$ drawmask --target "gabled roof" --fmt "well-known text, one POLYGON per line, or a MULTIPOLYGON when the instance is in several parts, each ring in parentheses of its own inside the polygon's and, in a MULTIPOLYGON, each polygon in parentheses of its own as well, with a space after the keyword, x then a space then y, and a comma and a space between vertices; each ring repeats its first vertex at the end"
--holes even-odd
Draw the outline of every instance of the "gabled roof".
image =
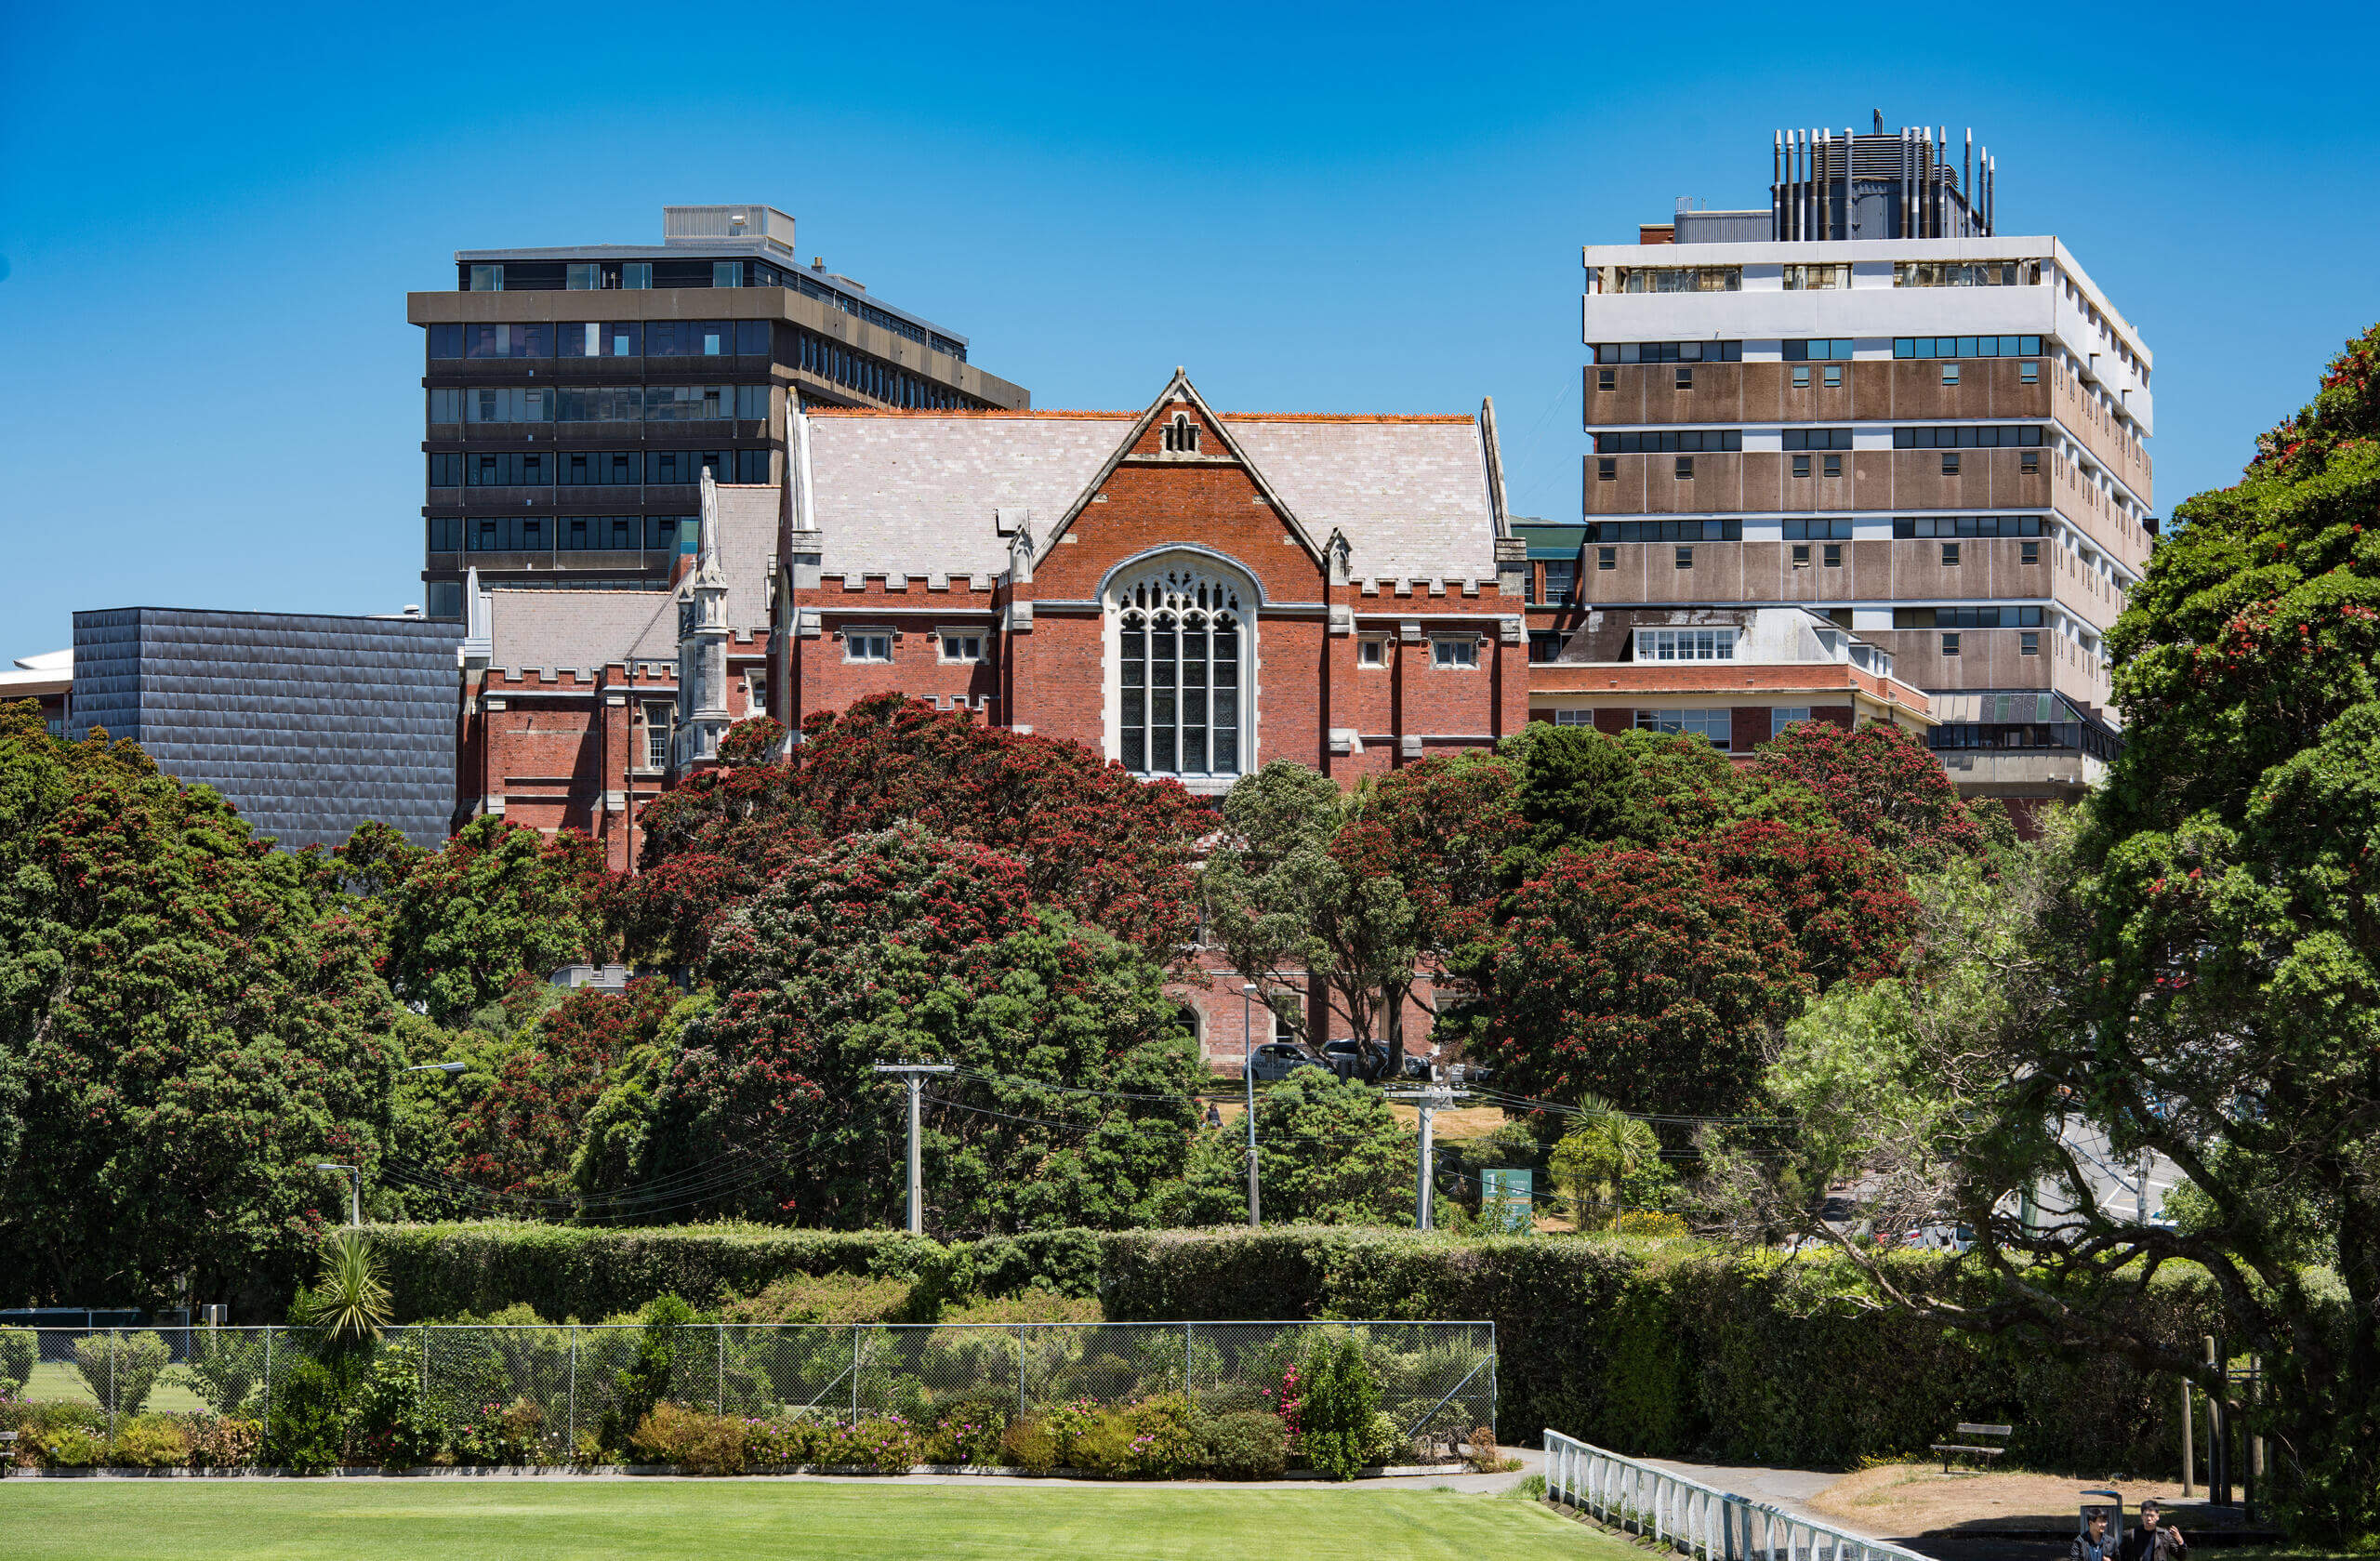
MULTIPOLYGON (((528 589, 496 589, 484 591, 489 666, 517 675, 524 671, 575 669, 590 676, 602 666, 635 661, 675 663, 678 652, 675 590, 557 590, 528 589)), ((727 620, 737 637, 770 628, 769 579, 779 522, 779 494, 776 485, 718 485, 718 565, 727 580, 727 620)))
MULTIPOLYGON (((1172 404, 1177 389, 1197 395, 1181 372, 1144 412, 923 412, 819 407, 805 415, 810 475, 796 529, 815 528, 826 575, 884 575, 997 577, 1010 567, 1010 539, 997 528, 999 510, 1025 510, 1038 554, 1051 546, 1152 418, 1172 404)), ((1351 576, 1357 580, 1493 580, 1500 522, 1488 438, 1480 419, 1468 416, 1356 416, 1206 412, 1313 552, 1337 530, 1349 541, 1351 576)))

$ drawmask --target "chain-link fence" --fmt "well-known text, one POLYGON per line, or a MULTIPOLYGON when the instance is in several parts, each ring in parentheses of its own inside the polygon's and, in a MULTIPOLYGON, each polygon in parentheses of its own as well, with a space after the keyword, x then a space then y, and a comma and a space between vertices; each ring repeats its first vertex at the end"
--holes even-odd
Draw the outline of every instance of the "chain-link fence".
MULTIPOLYGON (((373 1351, 375 1369, 417 1373, 423 1404, 440 1423, 454 1425, 509 1409, 541 1439, 565 1449, 618 1407, 641 1369, 666 1349, 668 1400, 690 1409, 763 1419, 813 1417, 848 1422, 888 1414, 926 1424, 975 1402, 1017 1417, 1064 1403, 1123 1404, 1174 1391, 1213 1413, 1273 1407, 1289 1373, 1323 1338, 1354 1337, 1381 1387, 1381 1405, 1409 1442, 1452 1445, 1477 1426, 1496 1423, 1495 1325, 1488 1322, 1332 1322, 1325 1323, 680 1325, 662 1336, 640 1325, 421 1326, 384 1329, 373 1351)), ((0 1391, 24 1400, 66 1399, 97 1406, 112 1432, 119 1416, 176 1411, 268 1418, 276 1388, 323 1350, 318 1329, 274 1327, 147 1329, 0 1329, 0 1391)))

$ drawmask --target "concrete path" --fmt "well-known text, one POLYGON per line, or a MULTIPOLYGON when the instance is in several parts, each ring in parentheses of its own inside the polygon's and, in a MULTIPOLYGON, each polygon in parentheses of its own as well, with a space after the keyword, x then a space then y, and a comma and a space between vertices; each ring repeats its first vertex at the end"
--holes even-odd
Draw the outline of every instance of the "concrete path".
POLYGON ((1807 1500, 1843 1477, 1843 1471, 1815 1471, 1764 1467, 1700 1464, 1673 1460, 1647 1458, 1640 1461, 1712 1487, 1771 1505, 1798 1517, 1824 1523, 1871 1539, 1897 1541, 1897 1537, 1855 1525, 1830 1515, 1820 1515, 1807 1506, 1807 1500))

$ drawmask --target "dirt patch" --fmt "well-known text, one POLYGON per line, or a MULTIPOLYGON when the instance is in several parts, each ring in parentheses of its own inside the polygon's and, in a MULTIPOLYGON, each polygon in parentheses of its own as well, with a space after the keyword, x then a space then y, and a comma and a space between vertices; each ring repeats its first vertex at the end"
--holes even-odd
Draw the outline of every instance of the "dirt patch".
POLYGON ((2182 1501, 2179 1484, 2170 1481, 2069 1476, 2013 1472, 1943 1472, 1940 1465, 1897 1464, 1871 1468, 1844 1476, 1808 1500, 1811 1510, 1871 1533, 1907 1536, 1955 1529, 1978 1532, 2075 1529, 2085 1489, 2107 1488, 2121 1493, 2130 1528, 2140 1500, 2155 1498, 2186 1535, 2199 1528, 2242 1527, 2244 1519, 2241 1508, 2216 1509, 2182 1501))

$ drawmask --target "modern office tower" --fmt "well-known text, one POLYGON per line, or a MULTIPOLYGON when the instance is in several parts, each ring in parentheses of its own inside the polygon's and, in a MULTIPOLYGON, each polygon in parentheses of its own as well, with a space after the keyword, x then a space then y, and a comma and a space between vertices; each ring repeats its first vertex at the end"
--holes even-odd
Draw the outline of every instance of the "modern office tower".
POLYGON ((1897 678, 1931 695, 1931 735, 1963 793, 2006 797, 2018 810, 2081 792, 2117 744, 2101 641, 2143 570, 2157 531, 2150 507, 2151 357, 2137 334, 2056 236, 2004 237, 1997 231, 1994 163, 1927 129, 1883 130, 1779 133, 1766 209, 1678 211, 1631 245, 1586 246, 1584 424, 1591 434, 1574 599, 1532 611, 1552 659, 1587 661, 1632 637, 1579 632, 1686 621, 1704 610, 1809 606, 1889 657, 1897 678))
POLYGON ((769 206, 750 205, 664 207, 664 244, 457 252, 455 290, 408 294, 408 320, 425 329, 426 601, 432 619, 461 618, 465 571, 475 565, 485 588, 665 589, 706 467, 722 483, 777 483, 783 470, 787 404, 1012 410, 1030 405, 1027 391, 970 364, 966 338, 875 298, 860 283, 796 258, 793 218, 769 206))
POLYGON ((73 614, 73 696, 66 734, 78 740, 95 727, 140 745, 166 774, 218 791, 261 836, 273 837, 284 850, 338 845, 367 819, 391 824, 416 844, 435 849, 445 840, 454 806, 458 694, 455 681, 461 626, 401 617, 231 612, 137 607, 73 614))

